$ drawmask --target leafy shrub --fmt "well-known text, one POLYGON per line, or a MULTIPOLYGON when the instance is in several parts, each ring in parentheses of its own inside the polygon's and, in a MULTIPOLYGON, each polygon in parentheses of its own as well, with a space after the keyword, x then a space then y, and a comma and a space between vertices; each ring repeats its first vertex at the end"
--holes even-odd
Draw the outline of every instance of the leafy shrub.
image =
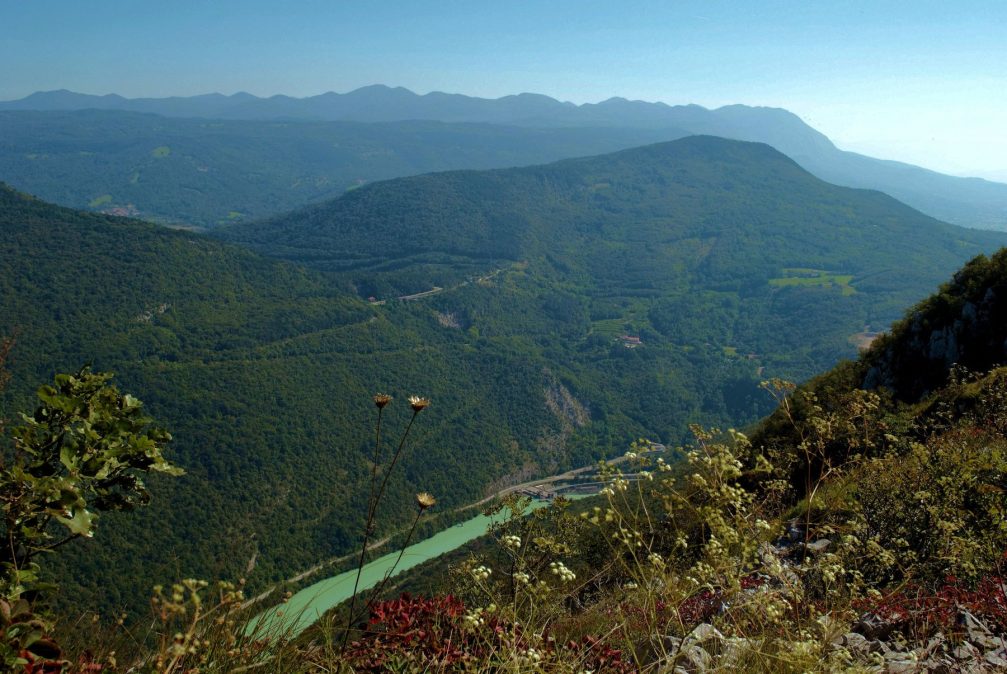
POLYGON ((53 385, 39 388, 40 405, 31 416, 22 415, 22 424, 10 430, 13 446, 5 448, 10 458, 0 468, 0 500, 4 517, 0 529, 6 544, 0 547, 0 663, 8 668, 23 666, 29 671, 43 671, 53 665, 62 653, 48 635, 52 627, 43 610, 45 601, 55 588, 40 579, 41 568, 36 559, 78 538, 93 536, 99 511, 129 510, 150 501, 140 475, 151 470, 177 476, 183 472, 163 458, 162 447, 171 437, 143 414, 140 401, 110 385, 111 373, 93 373, 87 367, 74 374, 58 374, 53 385))
POLYGON ((853 477, 862 525, 859 534, 874 540, 899 558, 900 575, 913 578, 917 582, 934 588, 948 575, 973 582, 994 569, 1007 545, 1007 506, 1004 495, 1007 484, 1007 442, 999 436, 967 424, 933 437, 926 444, 912 443, 906 454, 896 454, 865 463, 853 477))

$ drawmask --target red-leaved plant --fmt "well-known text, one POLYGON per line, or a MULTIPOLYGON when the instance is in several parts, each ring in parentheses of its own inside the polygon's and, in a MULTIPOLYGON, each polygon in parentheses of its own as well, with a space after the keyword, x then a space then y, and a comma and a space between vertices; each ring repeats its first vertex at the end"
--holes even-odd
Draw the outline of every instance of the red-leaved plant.
POLYGON ((968 611, 985 622, 988 627, 998 633, 1007 632, 1007 579, 1002 574, 985 576, 974 588, 970 588, 957 578, 949 576, 942 587, 935 592, 915 585, 909 585, 893 593, 876 600, 863 600, 854 604, 856 609, 875 615, 893 624, 896 629, 913 638, 926 638, 939 629, 946 632, 955 631, 961 611, 968 611))
MULTIPOLYGON (((464 663, 478 664, 481 668, 491 672, 493 661, 505 656, 507 649, 526 651, 529 645, 517 624, 506 622, 494 614, 484 614, 484 623, 475 630, 465 628, 463 621, 466 611, 462 601, 450 595, 426 598, 403 594, 400 598, 376 603, 372 606, 370 619, 362 635, 351 644, 344 655, 347 664, 359 672, 386 672, 389 666, 406 662, 432 669, 444 669, 464 663)), ((578 662, 581 669, 614 674, 626 674, 632 670, 630 663, 622 661, 622 652, 596 637, 585 637, 579 642, 571 641, 559 647, 551 637, 545 636, 539 650, 554 657, 578 662)))

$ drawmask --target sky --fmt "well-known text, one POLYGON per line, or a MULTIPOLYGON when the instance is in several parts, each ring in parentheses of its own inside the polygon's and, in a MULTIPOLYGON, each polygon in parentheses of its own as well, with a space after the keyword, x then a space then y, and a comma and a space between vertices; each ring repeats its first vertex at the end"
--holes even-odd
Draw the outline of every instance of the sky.
POLYGON ((245 91, 258 95, 306 96, 380 83, 420 92, 443 91, 488 98, 531 91, 582 104, 616 97, 711 107, 735 103, 787 108, 830 137, 840 147, 955 174, 1007 178, 1007 1, 762 1, 506 0, 168 0, 0 0, 0 101, 19 98, 39 90, 68 89, 84 93, 147 97, 245 91))

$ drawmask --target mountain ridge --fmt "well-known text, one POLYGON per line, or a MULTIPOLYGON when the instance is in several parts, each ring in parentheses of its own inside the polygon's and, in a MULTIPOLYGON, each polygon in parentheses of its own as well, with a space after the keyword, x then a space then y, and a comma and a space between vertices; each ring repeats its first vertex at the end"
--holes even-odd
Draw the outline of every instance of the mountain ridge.
POLYGON ((939 219, 972 227, 1007 230, 1007 184, 949 176, 899 162, 879 160, 838 149, 828 138, 805 123, 795 114, 780 108, 729 105, 710 110, 697 105, 675 105, 611 98, 599 103, 571 104, 538 94, 525 94, 489 99, 437 92, 419 95, 404 88, 373 85, 342 94, 331 92, 304 98, 279 95, 263 99, 246 94, 207 94, 188 98, 126 99, 115 95, 93 96, 64 91, 39 92, 17 101, 0 102, 0 110, 67 110, 97 108, 153 113, 173 117, 191 117, 247 120, 394 122, 413 120, 552 128, 592 127, 661 130, 714 135, 741 140, 768 142, 822 178, 844 186, 878 188, 939 219))
MULTIPOLYGON (((368 203, 383 213, 363 227, 358 244, 363 247, 367 237, 376 240, 390 223, 401 223, 408 217, 426 224, 401 228, 374 248, 386 257, 395 251, 438 250, 445 253, 482 255, 487 251, 466 247, 464 235, 444 227, 444 217, 436 212, 470 208, 487 231, 481 238, 501 242, 518 227, 529 226, 529 219, 510 214, 508 203, 518 199, 524 191, 539 188, 543 193, 535 200, 549 204, 558 190, 572 207, 593 206, 588 195, 615 189, 632 189, 652 176, 657 187, 649 197, 656 200, 654 208, 661 208, 663 198, 683 198, 685 194, 707 188, 727 193, 743 186, 754 201, 760 188, 814 190, 825 200, 840 200, 843 195, 861 194, 866 201, 884 206, 886 213, 910 216, 941 231, 951 231, 947 225, 923 215, 880 191, 837 187, 820 181, 789 157, 766 143, 729 140, 714 136, 690 136, 680 139, 588 157, 570 158, 539 166, 496 169, 485 171, 461 170, 394 179, 361 187, 329 201, 301 209, 284 217, 227 226, 216 232, 222 237, 251 244, 284 237, 279 232, 289 226, 304 234, 329 222, 334 242, 360 253, 345 237, 355 235, 349 224, 354 216, 339 211, 368 203), (411 216, 393 211, 400 202, 395 190, 414 196, 427 188, 438 191, 437 201, 404 207, 411 216), (463 189, 482 195, 477 201, 461 197, 463 189), (728 168, 743 171, 742 177, 728 176, 728 168), (660 191, 671 185, 677 186, 666 193, 660 191), (520 187, 507 183, 512 178, 520 187), (597 177, 598 185, 589 183, 597 177)), ((544 216, 539 226, 544 237, 571 223, 549 222, 544 216)), ((317 258, 325 251, 324 239, 312 240, 303 247, 317 258)), ((617 206, 631 213, 634 206, 628 199, 617 206)), ((508 248, 509 255, 518 258, 529 252, 508 248)), ((698 236, 702 229, 694 224, 690 225, 698 236)), ((795 229, 795 240, 803 239, 795 229)))

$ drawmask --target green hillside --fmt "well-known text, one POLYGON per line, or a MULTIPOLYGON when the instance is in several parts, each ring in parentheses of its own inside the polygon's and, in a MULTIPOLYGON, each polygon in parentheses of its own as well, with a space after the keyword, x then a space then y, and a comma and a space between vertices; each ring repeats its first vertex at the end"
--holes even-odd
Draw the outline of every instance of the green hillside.
MULTIPOLYGON (((361 668, 374 661, 432 664, 449 655, 476 671, 493 671, 499 661, 520 657, 527 644, 499 637, 510 633, 563 635, 555 640, 527 638, 540 650, 536 671, 561 672, 589 660, 600 671, 870 672, 1003 671, 1002 649, 1007 631, 1007 606, 1004 602, 1007 490, 1007 328, 1001 319, 1007 281, 1007 248, 973 259, 930 297, 912 307, 872 349, 796 388, 783 382, 766 382, 780 404, 773 414, 745 434, 698 431, 685 464, 673 467, 651 455, 629 455, 596 499, 539 510, 525 519, 502 517, 485 537, 400 578, 371 612, 372 618, 355 648, 326 661, 361 668), (453 636, 453 642, 409 639, 425 629, 453 636), (498 629, 471 628, 473 613, 498 629)), ((320 657, 326 633, 345 619, 345 605, 311 628, 299 646, 283 653, 284 672, 297 658, 320 657)))
MULTIPOLYGON (((626 360, 665 358, 693 363, 704 359, 713 370, 750 357, 747 379, 759 368, 801 379, 854 352, 849 339, 869 326, 880 330, 976 251, 993 249, 1005 240, 1000 234, 971 231, 934 221, 880 193, 835 187, 818 180, 768 146, 704 137, 692 137, 668 143, 536 167, 477 172, 461 171, 393 180, 362 188, 333 201, 275 219, 227 227, 219 234, 270 254, 333 273, 350 290, 380 299, 458 285, 497 269, 514 270, 425 300, 440 311, 461 316, 481 334, 529 337, 557 352, 591 361, 621 335, 641 336, 646 348, 623 351, 626 360), (485 286, 512 288, 503 300, 485 286)), ((678 378, 678 361, 662 375, 653 363, 646 366, 649 382, 678 378)), ((691 391, 709 380, 687 377, 691 391)))
POLYGON ((599 672, 712 671, 808 673, 1002 671, 1007 608, 1004 600, 1007 492, 1007 327, 998 319, 1007 283, 1007 250, 975 258, 934 294, 911 308, 873 348, 797 387, 775 379, 764 386, 780 406, 746 433, 696 427, 683 462, 669 462, 670 452, 635 442, 620 462, 599 466, 603 489, 582 501, 510 499, 494 510, 487 535, 340 606, 298 633, 299 606, 334 589, 313 587, 282 602, 264 623, 257 607, 243 607, 231 596, 190 580, 159 596, 171 610, 151 623, 161 643, 115 642, 116 627, 90 632, 84 646, 69 632, 54 632, 70 656, 114 665, 125 657, 148 666, 174 655, 181 666, 216 672, 255 667, 277 672, 344 671, 599 672))
POLYGON ((73 607, 142 607, 153 583, 181 575, 235 576, 255 557, 252 586, 289 575, 352 546, 359 528, 360 490, 370 476, 365 457, 374 391, 389 391, 401 400, 389 413, 394 424, 406 413, 405 397, 412 393, 428 394, 435 402, 414 435, 417 453, 405 456, 399 478, 391 483, 389 528, 408 510, 416 488, 433 489, 448 508, 482 497, 487 485, 509 473, 567 461, 561 450, 546 459, 533 449, 565 426, 543 403, 543 390, 561 385, 534 359, 518 360, 494 347, 476 351, 451 332, 445 333, 428 311, 406 306, 378 310, 340 292, 321 276, 189 233, 51 206, 3 187, 0 193, 0 334, 16 334, 11 387, 2 406, 7 416, 31 406, 30 391, 59 371, 70 371, 89 361, 96 370, 115 370, 120 387, 137 395, 176 438, 169 454, 188 474, 170 483, 152 481, 153 507, 133 516, 104 518, 95 541, 72 548, 63 572, 63 599, 73 607))

